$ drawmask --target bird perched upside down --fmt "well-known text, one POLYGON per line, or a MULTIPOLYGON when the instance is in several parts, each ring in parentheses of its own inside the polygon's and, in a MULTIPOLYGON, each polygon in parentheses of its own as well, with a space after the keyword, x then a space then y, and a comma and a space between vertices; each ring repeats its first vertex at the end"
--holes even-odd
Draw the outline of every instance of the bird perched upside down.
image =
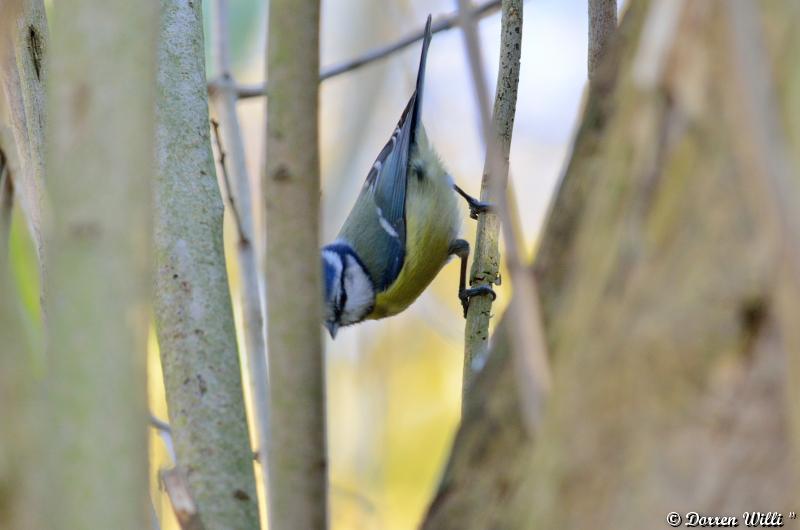
POLYGON ((495 297, 489 285, 466 289, 466 272, 469 244, 458 236, 461 220, 456 192, 468 202, 473 219, 488 209, 487 205, 469 196, 454 183, 428 139, 421 121, 421 112, 426 58, 431 39, 431 16, 428 16, 415 89, 390 139, 379 154, 351 211, 335 241, 321 249, 325 291, 325 324, 333 338, 339 328, 369 319, 378 319, 394 315, 404 310, 424 291, 452 255, 458 256, 461 260, 459 295, 465 314, 471 297, 486 294, 495 297))

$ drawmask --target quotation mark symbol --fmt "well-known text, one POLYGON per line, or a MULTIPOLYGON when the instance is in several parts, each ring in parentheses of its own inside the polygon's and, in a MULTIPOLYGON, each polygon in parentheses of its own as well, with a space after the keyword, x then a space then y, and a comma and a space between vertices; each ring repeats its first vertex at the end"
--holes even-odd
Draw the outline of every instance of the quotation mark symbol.
POLYGON ((790 519, 796 519, 796 512, 792 511, 793 512, 789 512, 788 517, 790 519))

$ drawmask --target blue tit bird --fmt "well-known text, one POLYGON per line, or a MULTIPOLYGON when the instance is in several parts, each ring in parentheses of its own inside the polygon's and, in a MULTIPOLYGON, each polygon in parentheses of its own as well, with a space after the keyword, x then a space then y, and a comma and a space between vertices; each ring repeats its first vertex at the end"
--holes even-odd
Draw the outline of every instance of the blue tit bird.
POLYGON ((495 295, 489 286, 466 289, 466 271, 469 248, 468 242, 458 238, 461 221, 457 193, 467 200, 473 218, 488 210, 488 205, 471 197, 455 184, 427 137, 421 119, 426 59, 432 36, 430 15, 427 20, 415 90, 406 106, 394 131, 369 171, 360 194, 335 241, 323 247, 321 253, 324 279, 325 325, 333 338, 339 328, 370 319, 379 319, 397 314, 405 309, 424 291, 452 255, 461 258, 459 295, 465 314, 471 297, 479 295, 495 295))

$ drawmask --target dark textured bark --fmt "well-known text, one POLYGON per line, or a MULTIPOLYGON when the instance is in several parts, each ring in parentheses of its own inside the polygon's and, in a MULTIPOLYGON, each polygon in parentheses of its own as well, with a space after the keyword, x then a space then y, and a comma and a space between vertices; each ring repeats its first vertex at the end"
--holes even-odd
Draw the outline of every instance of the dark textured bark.
POLYGON ((738 515, 747 510, 791 511, 798 492, 797 439, 799 422, 796 387, 789 376, 800 363, 799 286, 791 258, 799 242, 785 226, 798 223, 800 130, 798 64, 790 52, 799 47, 800 8, 795 4, 758 1, 755 26, 763 26, 772 91, 765 93, 782 118, 772 133, 783 138, 790 148, 791 183, 781 199, 791 206, 784 227, 775 220, 776 196, 757 192, 759 180, 775 178, 759 160, 752 123, 744 127, 746 98, 735 88, 741 79, 741 63, 733 51, 727 1, 685 2, 674 31, 658 42, 665 59, 654 84, 640 84, 632 74, 644 38, 640 31, 651 10, 650 2, 634 0, 593 82, 573 156, 551 212, 537 260, 548 340, 553 357, 554 386, 541 429, 534 440, 526 435, 515 394, 512 357, 500 331, 486 368, 476 379, 444 478, 422 527, 430 529, 539 528, 657 528, 670 511, 738 515))

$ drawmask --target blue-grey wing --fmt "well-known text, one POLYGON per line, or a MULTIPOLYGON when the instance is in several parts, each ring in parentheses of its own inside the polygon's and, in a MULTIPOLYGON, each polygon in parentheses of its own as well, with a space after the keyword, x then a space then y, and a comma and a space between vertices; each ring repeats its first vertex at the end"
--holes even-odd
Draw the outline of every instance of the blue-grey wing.
POLYGON ((385 290, 394 282, 403 267, 406 251, 406 196, 410 159, 420 121, 422 97, 427 54, 431 39, 431 19, 429 15, 422 48, 416 87, 391 137, 381 151, 366 178, 365 188, 359 201, 365 201, 355 208, 361 217, 356 223, 346 222, 342 235, 356 246, 365 248, 354 248, 364 262, 378 291, 385 290))
POLYGON ((372 200, 374 210, 373 214, 375 222, 371 228, 376 232, 371 238, 373 247, 369 252, 380 253, 380 262, 375 265, 376 270, 373 274, 373 279, 379 291, 385 289, 395 280, 403 266, 405 255, 406 233, 405 206, 409 160, 411 145, 409 110, 413 105, 413 97, 391 137, 378 156, 367 177, 366 185, 368 194, 372 200))

